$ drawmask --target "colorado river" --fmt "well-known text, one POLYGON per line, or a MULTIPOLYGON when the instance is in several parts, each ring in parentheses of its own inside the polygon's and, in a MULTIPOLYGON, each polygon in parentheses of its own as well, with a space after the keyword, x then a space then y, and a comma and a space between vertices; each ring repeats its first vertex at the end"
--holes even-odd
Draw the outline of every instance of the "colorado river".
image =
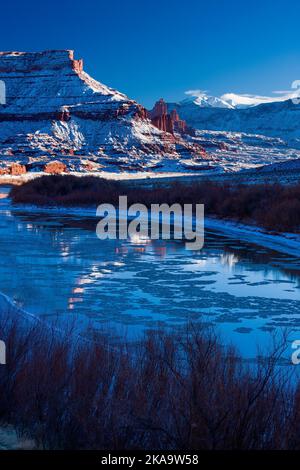
POLYGON ((183 242, 142 240, 138 238, 126 241, 100 241, 95 234, 96 218, 77 215, 49 212, 12 205, 7 195, 10 188, 2 186, 0 204, 1 217, 0 226, 0 290, 25 310, 49 321, 56 318, 75 319, 81 328, 97 332, 107 328, 114 334, 125 334, 130 338, 137 338, 145 329, 162 328, 180 329, 189 321, 199 321, 216 325, 225 342, 234 342, 246 357, 255 354, 257 345, 265 345, 271 332, 286 327, 290 328, 292 337, 300 340, 300 259, 283 254, 249 243, 205 231, 205 247, 198 252, 186 250, 183 242))

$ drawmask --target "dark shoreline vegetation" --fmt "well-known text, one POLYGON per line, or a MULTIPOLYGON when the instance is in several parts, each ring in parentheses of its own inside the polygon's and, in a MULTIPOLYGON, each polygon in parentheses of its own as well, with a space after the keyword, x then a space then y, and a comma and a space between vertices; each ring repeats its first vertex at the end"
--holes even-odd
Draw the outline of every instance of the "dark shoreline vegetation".
POLYGON ((274 349, 264 360, 260 359, 254 364, 246 364, 232 347, 222 347, 215 332, 200 325, 189 325, 179 336, 158 330, 150 332, 139 342, 129 344, 124 341, 112 344, 105 334, 94 343, 77 339, 71 330, 62 332, 39 321, 28 320, 15 314, 9 307, 0 317, 1 337, 7 344, 7 364, 0 366, 0 419, 2 424, 12 425, 20 435, 33 439, 39 449, 170 450, 235 449, 300 449, 300 388, 292 381, 291 368, 278 366, 287 343, 287 337, 278 342, 274 338, 274 349))
POLYGON ((292 186, 286 186, 278 184, 234 185, 211 182, 197 182, 186 184, 176 182, 167 186, 161 185, 145 187, 135 185, 131 186, 129 182, 117 182, 89 176, 78 177, 70 175, 50 175, 41 177, 12 188, 10 195, 14 203, 27 203, 40 205, 77 206, 98 205, 102 203, 118 204, 119 195, 127 195, 129 204, 142 203, 149 207, 151 203, 184 204, 205 204, 205 214, 252 224, 256 224, 269 230, 300 233, 300 183, 292 186))

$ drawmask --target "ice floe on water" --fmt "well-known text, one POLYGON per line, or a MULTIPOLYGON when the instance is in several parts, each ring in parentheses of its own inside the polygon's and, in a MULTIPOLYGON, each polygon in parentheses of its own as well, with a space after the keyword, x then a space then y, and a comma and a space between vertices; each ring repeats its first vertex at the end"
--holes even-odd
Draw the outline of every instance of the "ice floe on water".
POLYGON ((97 332, 104 327, 133 339, 137 338, 144 330, 158 327, 179 330, 190 321, 199 321, 217 326, 224 340, 236 344, 245 356, 254 355, 257 345, 265 345, 268 341, 270 332, 286 327, 292 330, 292 337, 300 339, 300 259, 250 242, 232 233, 226 236, 219 231, 207 230, 204 250, 197 252, 185 250, 183 242, 165 241, 148 241, 136 243, 132 241, 100 241, 96 236, 95 230, 96 222, 94 217, 82 217, 78 214, 23 210, 11 206, 8 199, 2 198, 0 202, 1 221, 0 256, 0 290, 25 310, 48 321, 58 318, 69 320, 76 318, 83 329, 88 327, 97 332))

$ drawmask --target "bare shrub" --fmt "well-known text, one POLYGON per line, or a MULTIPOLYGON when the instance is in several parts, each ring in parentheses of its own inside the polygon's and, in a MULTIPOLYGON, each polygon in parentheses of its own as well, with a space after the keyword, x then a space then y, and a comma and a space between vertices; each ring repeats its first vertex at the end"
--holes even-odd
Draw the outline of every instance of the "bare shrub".
POLYGON ((138 186, 132 187, 127 184, 89 176, 77 177, 70 175, 54 175, 50 176, 43 176, 12 189, 10 194, 14 203, 27 203, 70 206, 79 205, 98 205, 105 202, 117 205, 119 195, 127 195, 129 204, 139 202, 149 207, 153 203, 205 204, 205 214, 251 223, 256 223, 268 229, 282 231, 300 232, 300 184, 292 186, 284 186, 277 184, 265 184, 244 186, 237 186, 226 184, 219 184, 212 182, 193 183, 188 185, 174 183, 168 186, 156 185, 150 188, 138 186))
POLYGON ((271 354, 263 360, 259 357, 256 364, 246 364, 232 347, 223 347, 214 331, 206 329, 200 325, 190 325, 179 335, 158 331, 149 332, 137 343, 128 344, 122 340, 118 345, 110 343, 105 335, 95 343, 76 338, 72 332, 62 332, 41 322, 12 319, 11 312, 2 312, 0 320, 1 337, 6 341, 8 353, 7 365, 0 368, 0 421, 13 425, 18 432, 35 440, 39 448, 50 449, 198 449, 279 449, 300 447, 299 431, 300 395, 298 387, 293 388, 288 375, 290 368, 278 365, 287 340, 275 345, 271 354))

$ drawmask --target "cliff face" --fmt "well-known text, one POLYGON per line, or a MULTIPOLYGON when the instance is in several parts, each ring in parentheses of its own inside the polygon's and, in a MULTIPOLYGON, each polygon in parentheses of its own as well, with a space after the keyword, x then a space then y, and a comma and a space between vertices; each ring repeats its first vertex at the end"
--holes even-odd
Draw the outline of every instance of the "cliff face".
POLYGON ((0 113, 3 120, 8 115, 13 117, 28 116, 38 117, 53 113, 58 113, 70 107, 76 107, 75 111, 79 112, 81 108, 85 109, 88 104, 91 112, 104 111, 100 106, 111 101, 122 104, 132 103, 126 96, 95 81, 84 72, 82 60, 74 60, 73 51, 47 51, 39 53, 0 52, 0 78, 6 83, 7 93, 7 105, 0 113))
POLYGON ((187 134, 193 134, 192 130, 187 126, 185 121, 180 118, 178 113, 176 110, 172 110, 169 114, 167 104, 162 98, 156 102, 153 109, 149 113, 152 124, 159 129, 163 131, 168 132, 172 134, 178 133, 182 135, 187 134))
POLYGON ((178 166, 182 155, 199 156, 200 148, 191 145, 179 137, 174 138, 174 126, 172 118, 164 118, 166 123, 155 126, 149 118, 147 111, 140 105, 123 94, 104 85, 91 78, 83 69, 83 61, 74 59, 73 50, 56 50, 38 53, 10 52, 0 52, 0 79, 6 84, 6 105, 0 105, 0 160, 13 160, 31 164, 40 160, 44 162, 54 157, 64 158, 69 169, 81 169, 81 161, 77 156, 84 156, 95 163, 95 168, 105 167, 131 169, 139 169, 165 165, 166 161, 178 166))

